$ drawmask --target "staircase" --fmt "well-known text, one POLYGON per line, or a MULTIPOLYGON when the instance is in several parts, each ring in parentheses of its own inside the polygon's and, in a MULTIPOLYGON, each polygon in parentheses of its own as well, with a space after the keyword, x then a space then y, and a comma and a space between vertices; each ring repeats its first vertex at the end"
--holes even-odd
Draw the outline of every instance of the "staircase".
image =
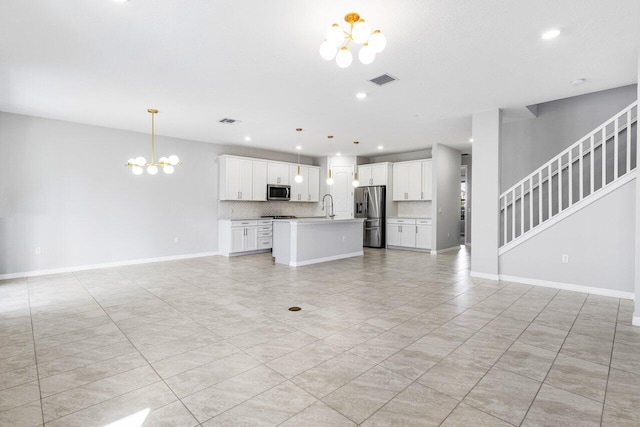
POLYGON ((500 195, 501 223, 501 230, 499 255, 501 255, 580 209, 628 182, 636 176, 637 124, 638 102, 636 101, 537 169, 500 195))

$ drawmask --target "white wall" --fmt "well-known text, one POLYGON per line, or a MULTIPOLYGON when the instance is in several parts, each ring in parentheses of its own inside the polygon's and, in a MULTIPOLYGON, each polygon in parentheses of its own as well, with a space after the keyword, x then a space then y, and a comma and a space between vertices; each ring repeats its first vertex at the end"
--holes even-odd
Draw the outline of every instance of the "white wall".
POLYGON ((374 156, 370 157, 370 163, 391 162, 397 162, 417 160, 427 159, 432 158, 432 149, 430 148, 428 149, 415 151, 411 152, 390 154, 385 154, 378 156, 374 156))
POLYGON ((634 293, 633 285, 635 262, 634 240, 630 238, 630 232, 634 230, 636 181, 634 180, 585 207, 548 229, 543 231, 504 254, 500 256, 500 270, 503 275, 634 293), (569 263, 561 263, 563 253, 569 256, 569 263))
MULTIPOLYGON (((164 174, 135 176, 124 165, 129 158, 139 156, 150 157, 150 136, 145 134, 0 112, 0 150, 3 166, 0 170, 0 274, 7 274, 178 255, 217 251, 217 155, 234 154, 296 162, 296 155, 255 150, 246 147, 226 146, 156 136, 156 152, 160 155, 177 154, 183 162, 170 177, 164 174), (41 247, 41 255, 35 255, 35 247, 41 247)), ((302 158, 303 163, 311 163, 312 159, 302 158)))
POLYGON ((437 251, 459 246, 460 196, 460 182, 461 152, 441 144, 434 144, 433 149, 433 176, 434 184, 433 219, 436 236, 434 249, 437 251))
POLYGON ((467 174, 466 178, 467 186, 467 210, 465 214, 465 225, 466 223, 465 237, 466 243, 471 244, 472 242, 471 238, 472 210, 471 208, 472 204, 473 191, 472 172, 472 155, 466 155, 461 158, 461 164, 467 166, 467 174))

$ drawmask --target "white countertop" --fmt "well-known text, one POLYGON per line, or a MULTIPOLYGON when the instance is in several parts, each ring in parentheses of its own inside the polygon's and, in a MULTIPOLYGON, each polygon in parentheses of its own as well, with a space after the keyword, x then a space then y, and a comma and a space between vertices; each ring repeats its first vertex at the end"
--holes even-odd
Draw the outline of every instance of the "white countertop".
POLYGON ((315 218, 305 218, 283 219, 274 219, 273 222, 285 222, 301 224, 331 224, 353 222, 363 222, 366 218, 358 218, 336 219, 331 219, 324 217, 317 217, 315 218))

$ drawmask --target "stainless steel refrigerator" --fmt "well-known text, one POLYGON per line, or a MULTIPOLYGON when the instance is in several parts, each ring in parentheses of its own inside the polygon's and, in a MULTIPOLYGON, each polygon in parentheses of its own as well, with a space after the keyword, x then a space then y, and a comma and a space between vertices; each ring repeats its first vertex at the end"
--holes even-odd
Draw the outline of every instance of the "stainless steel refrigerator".
POLYGON ((354 196, 355 204, 355 218, 367 218, 364 222, 364 240, 363 245, 366 247, 385 248, 385 222, 386 186, 366 186, 356 188, 354 196))

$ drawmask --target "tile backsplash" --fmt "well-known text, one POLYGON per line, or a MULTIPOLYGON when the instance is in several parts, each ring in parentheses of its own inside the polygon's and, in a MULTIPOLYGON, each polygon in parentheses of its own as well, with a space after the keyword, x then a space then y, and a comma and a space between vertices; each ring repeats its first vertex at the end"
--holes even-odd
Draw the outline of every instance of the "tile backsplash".
POLYGON ((218 219, 234 219, 257 218, 267 215, 289 215, 299 217, 304 217, 323 216, 322 207, 321 203, 301 203, 281 201, 255 202, 247 201, 218 201, 218 219))
POLYGON ((404 202, 397 202, 398 217, 423 218, 432 218, 432 201, 408 201, 404 202))

